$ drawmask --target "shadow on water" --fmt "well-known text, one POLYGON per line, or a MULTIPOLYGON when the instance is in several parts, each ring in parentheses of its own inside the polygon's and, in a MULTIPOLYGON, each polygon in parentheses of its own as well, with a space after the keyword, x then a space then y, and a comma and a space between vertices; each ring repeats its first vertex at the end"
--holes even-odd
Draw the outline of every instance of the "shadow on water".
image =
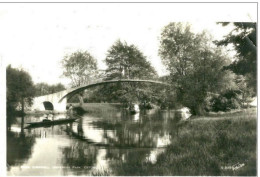
POLYGON ((71 172, 75 175, 84 175, 88 174, 91 169, 97 162, 98 149, 95 147, 81 141, 74 140, 74 143, 69 146, 63 147, 60 148, 60 149, 62 153, 61 162, 64 167, 71 167, 69 168, 64 168, 63 174, 66 175, 70 174, 71 172))
POLYGON ((153 148, 158 147, 158 139, 167 139, 167 137, 169 141, 170 136, 174 136, 178 134, 179 124, 176 124, 173 119, 167 119, 169 115, 165 115, 165 120, 162 116, 158 118, 158 116, 164 115, 160 113, 147 114, 146 112, 140 113, 134 115, 130 114, 126 111, 121 112, 116 114, 106 114, 105 117, 94 117, 91 115, 86 114, 83 118, 74 123, 73 126, 67 126, 66 132, 73 137, 82 141, 93 144, 102 146, 118 148, 153 148), (101 136, 103 140, 97 141, 97 136, 101 136), (95 132, 95 137, 90 135, 95 132))
MULTIPOLYGON (((118 169, 116 164, 121 163, 128 165, 130 169, 139 168, 135 165, 144 162, 155 163, 158 155, 164 152, 166 146, 172 143, 172 140, 178 136, 179 127, 184 125, 175 124, 174 114, 170 111, 158 111, 154 110, 146 111, 142 111, 134 116, 125 110, 118 109, 95 114, 86 113, 79 119, 73 123, 69 123, 47 127, 42 127, 30 129, 24 129, 24 124, 35 121, 39 121, 39 117, 30 116, 23 118, 16 117, 13 123, 7 131, 7 161, 10 166, 8 171, 17 175, 91 175, 100 170, 112 170, 113 174, 117 174, 118 169), (62 167, 56 169, 52 168, 44 169, 22 169, 18 167, 22 165, 27 165, 36 166, 40 165, 50 167, 57 166, 62 167)), ((125 175, 129 174, 126 171, 125 175)))
MULTIPOLYGON (((20 119, 21 121, 20 126, 20 130, 18 126, 15 130, 17 131, 11 131, 11 127, 12 126, 8 125, 7 132, 7 167, 9 171, 10 169, 10 167, 14 165, 20 165, 31 157, 33 145, 35 144, 35 137, 33 136, 27 136, 24 131, 24 117, 23 115, 20 119)), ((13 116, 11 119, 13 119, 12 121, 15 122, 13 116)))
POLYGON ((178 136, 179 129, 187 123, 178 123, 173 119, 174 115, 170 112, 142 112, 139 114, 132 115, 125 111, 113 113, 108 113, 105 115, 97 117, 87 114, 83 116, 83 118, 72 124, 66 126, 66 134, 80 141, 81 143, 77 142, 76 149, 74 146, 67 149, 64 158, 64 165, 72 164, 76 164, 81 167, 72 169, 76 175, 85 174, 92 171, 91 170, 87 170, 90 164, 95 167, 100 160, 97 160, 100 155, 100 150, 92 147, 100 147, 105 151, 102 158, 110 165, 105 165, 100 169, 104 169, 104 166, 109 166, 108 169, 113 170, 113 173, 117 174, 117 170, 122 170, 117 168, 117 164, 126 164, 127 168, 125 175, 131 174, 129 171, 137 169, 140 162, 146 162, 155 163, 158 155, 164 152, 164 148, 171 143, 172 138, 177 138, 178 136))

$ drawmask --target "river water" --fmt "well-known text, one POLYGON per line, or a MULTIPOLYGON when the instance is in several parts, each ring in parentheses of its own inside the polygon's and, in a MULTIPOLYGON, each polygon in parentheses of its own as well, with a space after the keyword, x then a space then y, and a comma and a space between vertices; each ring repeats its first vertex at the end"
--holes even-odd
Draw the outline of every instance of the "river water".
MULTIPOLYGON (((41 176, 58 175, 94 175, 108 171, 116 176, 118 168, 115 166, 121 163, 134 167, 135 162, 145 162, 156 163, 158 155, 164 152, 167 145, 171 144, 177 133, 176 124, 174 120, 174 112, 154 110, 144 111, 133 115, 126 111, 121 109, 113 109, 111 110, 101 111, 94 113, 86 113, 73 123, 44 127, 25 129, 26 123, 40 121, 42 117, 30 116, 24 117, 24 121, 19 117, 15 118, 14 122, 7 132, 7 161, 8 165, 7 170, 8 175, 34 176, 43 175, 41 176)), ((54 115, 53 119, 65 118, 65 114, 54 115)))

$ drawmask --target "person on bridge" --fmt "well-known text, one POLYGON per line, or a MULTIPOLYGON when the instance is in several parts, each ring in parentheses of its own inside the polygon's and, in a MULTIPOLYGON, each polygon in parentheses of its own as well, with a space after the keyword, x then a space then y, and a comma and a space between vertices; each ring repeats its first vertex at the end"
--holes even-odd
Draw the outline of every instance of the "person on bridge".
POLYGON ((73 114, 73 107, 71 103, 67 111, 67 117, 70 118, 73 114))

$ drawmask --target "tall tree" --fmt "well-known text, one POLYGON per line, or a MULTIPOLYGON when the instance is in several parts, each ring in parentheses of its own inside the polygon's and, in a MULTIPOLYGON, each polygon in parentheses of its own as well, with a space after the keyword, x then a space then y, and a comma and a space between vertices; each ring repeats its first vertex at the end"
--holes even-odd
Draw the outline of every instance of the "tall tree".
POLYGON ((96 79, 97 71, 97 60, 86 51, 82 52, 83 51, 78 51, 71 54, 72 55, 67 55, 63 58, 62 62, 63 70, 63 75, 71 80, 71 83, 72 87, 76 87, 80 86, 84 84, 87 84, 91 82, 96 79))
MULTIPOLYGON (((255 90, 256 92, 256 71, 257 67, 256 60, 256 53, 257 49, 256 38, 256 23, 242 22, 233 22, 234 28, 228 35, 224 37, 224 39, 219 41, 215 41, 216 44, 226 46, 230 44, 233 44, 235 51, 236 49, 237 55, 237 59, 230 65, 227 68, 232 70, 233 71, 238 74, 241 74, 247 77, 248 82, 249 86, 255 90)), ((218 23, 224 26, 230 25, 229 24, 231 23, 222 22, 224 23, 218 23)))
POLYGON ((24 109, 26 105, 30 106, 32 104, 32 100, 34 96, 35 91, 32 79, 30 75, 26 71, 13 68, 9 65, 6 70, 7 92, 7 110, 8 108, 7 113, 10 110, 14 110, 19 106, 21 106, 21 110, 24 114, 24 109))
MULTIPOLYGON (((108 67, 106 70, 105 75, 106 80, 117 79, 150 79, 158 77, 155 70, 150 63, 143 54, 137 47, 133 45, 129 45, 125 42, 118 40, 111 47, 108 51, 105 61, 108 67)), ((102 90, 107 100, 111 101, 111 100, 123 102, 128 103, 126 102, 143 101, 139 99, 146 98, 148 93, 147 92, 145 97, 144 93, 148 88, 143 84, 138 84, 138 90, 136 83, 127 83, 123 84, 117 83, 119 84, 108 85, 103 87, 102 90), (146 87, 146 89, 141 89, 146 87)))
POLYGON ((132 79, 143 79, 152 78, 156 77, 156 73, 155 69, 151 66, 150 62, 148 62, 146 58, 143 54, 137 47, 133 45, 129 45, 125 42, 120 42, 122 41, 118 40, 111 47, 108 51, 107 57, 106 57, 105 61, 108 67, 106 71, 106 72, 107 79, 127 79, 125 78, 132 79))
MULTIPOLYGON (((78 51, 76 52, 75 52, 70 55, 65 56, 63 60, 62 59, 63 70, 64 68, 63 75, 66 77, 70 78, 72 87, 77 87, 86 84, 88 84, 96 80, 98 72, 97 69, 97 60, 86 51, 82 52, 83 51, 78 51)), ((83 103, 83 92, 78 94, 78 96, 81 106, 83 103)))
POLYGON ((214 47, 209 36, 204 32, 200 34, 195 34, 191 32, 189 24, 177 23, 171 23, 165 27, 161 34, 159 54, 170 73, 172 83, 176 90, 176 101, 192 109, 193 113, 198 114, 203 114, 205 108, 205 104, 208 94, 222 91, 229 88, 234 85, 233 73, 227 71, 223 71, 223 67, 229 64, 229 60, 221 49, 214 47))
POLYGON ((165 27, 161 34, 161 39, 160 43, 159 54, 162 58, 164 63, 171 74, 176 74, 182 76, 186 75, 189 69, 192 69, 192 55, 191 55, 197 46, 198 39, 190 30, 190 25, 185 25, 187 26, 183 27, 182 23, 170 23, 169 25, 165 27))

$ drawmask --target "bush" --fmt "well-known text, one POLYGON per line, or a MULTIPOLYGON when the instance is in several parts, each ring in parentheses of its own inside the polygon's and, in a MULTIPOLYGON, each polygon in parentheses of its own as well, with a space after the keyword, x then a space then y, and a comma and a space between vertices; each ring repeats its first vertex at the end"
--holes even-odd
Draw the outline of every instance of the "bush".
POLYGON ((142 109, 153 109, 153 105, 149 102, 145 103, 143 103, 139 104, 139 108, 142 109))
POLYGON ((217 112, 220 111, 228 111, 232 109, 237 109, 241 108, 242 103, 239 97, 239 94, 235 91, 231 91, 233 90, 226 92, 223 94, 213 97, 210 101, 211 108, 207 108, 211 111, 217 112))

